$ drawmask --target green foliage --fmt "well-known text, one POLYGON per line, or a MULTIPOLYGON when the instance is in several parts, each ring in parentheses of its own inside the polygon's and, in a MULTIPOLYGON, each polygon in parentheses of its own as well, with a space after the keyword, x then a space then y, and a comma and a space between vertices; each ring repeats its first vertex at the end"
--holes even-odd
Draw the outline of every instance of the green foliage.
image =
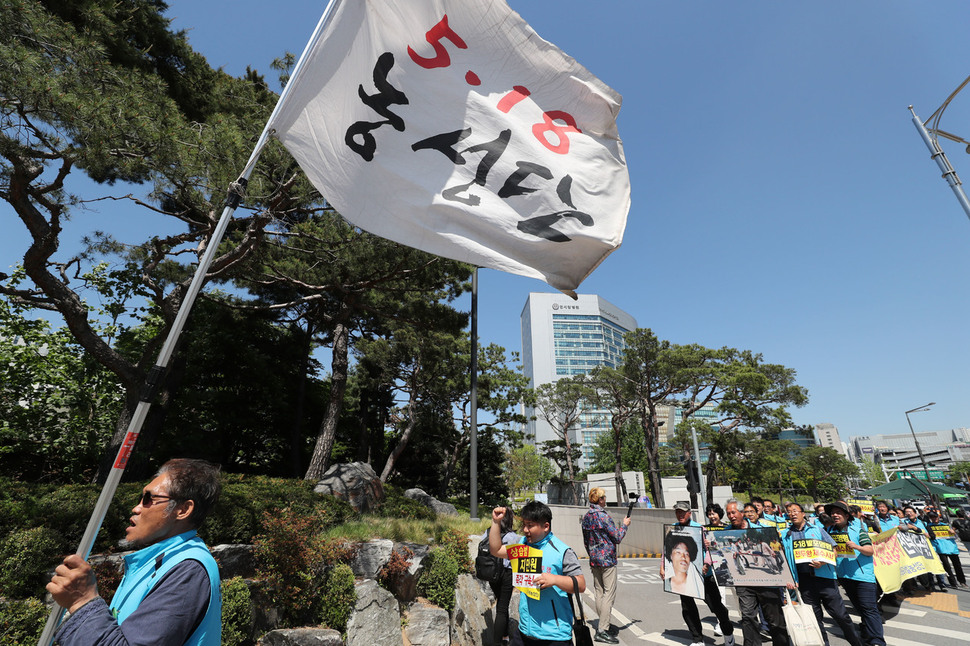
POLYGON ((321 583, 326 566, 349 557, 349 551, 337 541, 329 541, 320 534, 326 522, 323 513, 303 514, 292 509, 287 508, 276 512, 264 512, 262 524, 263 532, 254 539, 257 574, 266 584, 270 600, 280 610, 282 626, 289 627, 305 623, 315 615, 316 601, 322 592, 321 583))
MULTIPOLYGON (((527 444, 513 449, 509 452, 504 465, 506 482, 509 489, 516 495, 524 491, 541 490, 541 486, 547 482, 554 474, 550 461, 537 453, 535 446, 527 444)), ((634 444, 638 446, 642 445, 641 439, 635 435, 634 444)), ((612 449, 608 452, 612 459, 612 449)), ((596 471, 595 465, 592 470, 596 471)), ((612 470, 612 465, 608 468, 612 470)))
POLYGON ((455 603, 455 594, 458 576, 464 571, 451 550, 440 547, 430 551, 424 561, 424 570, 418 582, 418 589, 429 601, 449 611, 453 610, 455 603))
POLYGON ((39 599, 14 600, 0 599, 0 642, 6 646, 33 646, 37 644, 42 632, 49 611, 39 599))
POLYGON ((222 601, 222 646, 247 646, 252 643, 251 635, 254 617, 252 597, 248 585, 242 578, 237 576, 221 583, 222 601))
POLYGON ((450 553, 458 566, 461 572, 470 573, 473 571, 473 563, 470 555, 469 540, 469 534, 456 529, 446 529, 438 536, 436 541, 440 547, 450 553))
POLYGON ((385 500, 379 511, 381 517, 393 518, 435 520, 436 514, 431 509, 416 500, 406 497, 402 488, 389 484, 384 485, 385 500))
POLYGON ((43 595, 47 580, 45 573, 59 563, 59 557, 63 555, 62 543, 55 531, 42 527, 37 527, 30 529, 15 531, 8 535, 0 541, 0 594, 7 597, 20 598, 43 595))
POLYGON ((261 476, 245 476, 238 474, 223 474, 221 478, 222 490, 219 502, 200 531, 200 536, 210 545, 225 543, 246 543, 262 531, 262 520, 266 512, 288 506, 293 513, 309 514, 318 513, 323 528, 338 525, 356 516, 356 512, 348 503, 331 496, 323 496, 313 492, 313 484, 302 480, 272 478, 261 476))
POLYGON ((357 599, 354 574, 350 566, 344 563, 339 563, 329 570, 322 595, 319 600, 319 616, 321 624, 343 633, 345 631, 357 599))
MULTIPOLYGON (((43 319, 31 320, 15 301, 0 295, 0 472, 23 481, 73 482, 89 479, 97 465, 97 457, 110 436, 120 408, 121 397, 117 381, 85 353, 66 328, 54 329, 43 319)), ((22 275, 18 273, 8 284, 15 286, 22 275)))

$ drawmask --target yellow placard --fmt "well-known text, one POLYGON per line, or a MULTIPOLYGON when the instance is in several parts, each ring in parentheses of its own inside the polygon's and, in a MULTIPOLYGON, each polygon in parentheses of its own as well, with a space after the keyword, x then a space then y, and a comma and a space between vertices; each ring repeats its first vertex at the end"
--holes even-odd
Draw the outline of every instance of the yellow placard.
POLYGON ((849 535, 846 533, 837 533, 830 535, 836 543, 835 550, 836 558, 840 559, 847 558, 856 558, 857 554, 855 550, 847 545, 849 541, 849 535))
POLYGON ((845 502, 849 505, 856 505, 860 507, 863 513, 868 514, 875 514, 874 505, 871 500, 861 499, 850 499, 845 502))
POLYGON ((819 561, 833 565, 837 564, 836 563, 835 547, 824 541, 816 539, 795 539, 793 542, 794 559, 796 563, 801 563, 815 561, 819 561))
POLYGON ((937 539, 950 539, 954 538, 954 534, 950 526, 946 524, 942 524, 938 525, 932 525, 927 528, 933 533, 937 539))
POLYGON ((513 585, 530 598, 538 600, 540 596, 540 591, 533 581, 542 573, 542 550, 523 544, 507 546, 507 553, 513 572, 513 585))
POLYGON ((873 558, 875 575, 884 592, 891 593, 900 589, 903 581, 926 573, 941 574, 945 571, 939 558, 931 548, 927 535, 901 531, 896 527, 881 533, 873 537, 874 554, 873 558))

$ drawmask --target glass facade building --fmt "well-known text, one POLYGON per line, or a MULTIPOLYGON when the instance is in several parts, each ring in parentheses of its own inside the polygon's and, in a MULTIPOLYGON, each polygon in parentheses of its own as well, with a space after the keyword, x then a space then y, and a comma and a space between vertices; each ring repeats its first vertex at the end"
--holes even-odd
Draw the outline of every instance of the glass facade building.
MULTIPOLYGON (((622 361, 625 334, 637 328, 635 318, 596 295, 580 295, 576 302, 562 294, 531 293, 522 311, 521 319, 524 369, 533 387, 563 378, 587 373, 595 367, 603 365, 618 367, 622 361)), ((587 410, 581 414, 579 427, 571 432, 570 441, 580 443, 583 455, 578 468, 586 468, 592 457, 592 450, 599 436, 610 429, 609 415, 605 411, 587 410)), ((555 432, 543 419, 530 421, 526 433, 537 444, 558 438, 555 432)), ((527 408, 527 416, 535 416, 535 411, 527 408)))

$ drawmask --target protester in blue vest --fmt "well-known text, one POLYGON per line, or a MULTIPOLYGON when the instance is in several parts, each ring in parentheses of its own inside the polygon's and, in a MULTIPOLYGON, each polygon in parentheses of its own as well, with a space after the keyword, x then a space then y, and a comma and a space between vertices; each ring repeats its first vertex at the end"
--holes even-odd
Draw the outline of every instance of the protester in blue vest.
MULTIPOLYGON (((910 504, 903 507, 904 517, 900 524, 900 528, 906 528, 917 533, 921 533, 929 537, 929 533, 926 526, 919 517, 916 508, 910 504)), ((937 577, 930 573, 918 575, 917 579, 922 586, 928 590, 932 590, 934 586, 934 582, 940 592, 948 592, 941 575, 937 577)), ((911 594, 913 590, 913 584, 911 579, 904 583, 903 589, 905 593, 911 594)))
MULTIPOLYGON (((714 576, 714 572, 705 549, 705 559, 703 575, 703 589, 704 601, 708 607, 716 616, 720 632, 724 637, 724 646, 735 646, 734 627, 730 619, 729 612, 724 604, 714 576)), ((692 646, 703 646, 704 642, 703 633, 703 627, 694 596, 680 595, 683 617, 692 637, 692 646)), ((674 512, 677 520, 673 527, 701 527, 701 525, 692 519, 692 510, 688 502, 677 502, 674 506, 674 512)), ((661 559, 661 578, 665 577, 665 559, 661 559)))
MULTIPOLYGON (((510 635, 510 642, 518 644, 520 639, 523 646, 572 646, 573 610, 567 593, 581 594, 587 588, 579 561, 575 551, 551 533, 552 513, 549 507, 539 501, 530 501, 521 510, 523 538, 522 543, 542 551, 541 562, 542 573, 534 579, 533 585, 541 590, 539 599, 533 599, 525 594, 520 594, 518 635, 510 635)), ((508 549, 501 541, 501 523, 505 513, 505 507, 495 507, 492 512, 492 523, 489 535, 490 554, 504 559, 508 557, 508 549)))
POLYGON ((927 513, 927 527, 933 547, 939 556, 946 571, 950 587, 955 588, 959 586, 967 589, 966 579, 959 556, 959 548, 953 531, 949 524, 940 518, 939 512, 934 509, 927 513))
POLYGON ((816 560, 800 563, 795 562, 794 544, 795 540, 818 540, 835 547, 835 542, 820 526, 808 524, 802 505, 796 502, 789 502, 787 508, 791 524, 789 528, 782 533, 781 539, 784 546, 787 561, 792 571, 793 577, 804 602, 812 606, 826 646, 830 644, 824 627, 822 609, 823 605, 828 613, 842 630, 845 639, 852 646, 863 646, 839 592, 836 569, 832 564, 816 560))
MULTIPOLYGON (((769 635, 773 646, 789 646, 790 642, 782 609, 782 596, 779 588, 773 587, 736 585, 735 590, 741 615, 743 646, 761 646, 762 642, 760 612, 768 624, 769 635)), ((737 499, 729 499, 725 506, 725 511, 730 524, 729 529, 736 530, 763 527, 757 520, 750 520, 746 513, 755 508, 749 503, 744 506, 744 513, 737 499)))
POLYGON ((218 566, 197 532, 219 495, 218 468, 201 460, 176 459, 165 463, 151 482, 144 489, 135 507, 123 544, 138 549, 125 557, 125 573, 109 607, 98 594, 97 582, 90 565, 77 555, 68 556, 57 568, 47 588, 56 602, 72 614, 55 637, 61 646, 97 646, 111 644, 173 646, 218 646, 221 642, 221 599, 218 566))
POLYGON ((890 510, 888 502, 880 500, 876 504, 876 520, 880 527, 880 531, 887 531, 899 525, 900 521, 899 517, 890 510))
POLYGON ((832 520, 832 525, 826 529, 836 543, 837 575, 850 601, 857 612, 862 618, 862 640, 870 646, 886 646, 882 618, 878 608, 878 595, 873 560, 874 548, 865 525, 861 521, 852 518, 848 506, 843 502, 839 501, 825 505, 825 512, 832 520))

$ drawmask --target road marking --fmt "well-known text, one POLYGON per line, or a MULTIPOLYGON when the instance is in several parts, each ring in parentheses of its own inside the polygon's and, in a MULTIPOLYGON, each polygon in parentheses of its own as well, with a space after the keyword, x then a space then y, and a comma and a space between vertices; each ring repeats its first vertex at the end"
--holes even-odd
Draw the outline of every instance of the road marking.
MULTIPOLYGON (((638 639, 643 639, 644 632, 627 617, 613 607, 610 615, 615 618, 618 625, 628 626, 625 630, 629 631, 638 639)), ((586 603, 587 599, 584 599, 584 607, 590 610, 590 616, 595 616, 595 596, 588 588, 584 594, 592 603, 586 603)))

